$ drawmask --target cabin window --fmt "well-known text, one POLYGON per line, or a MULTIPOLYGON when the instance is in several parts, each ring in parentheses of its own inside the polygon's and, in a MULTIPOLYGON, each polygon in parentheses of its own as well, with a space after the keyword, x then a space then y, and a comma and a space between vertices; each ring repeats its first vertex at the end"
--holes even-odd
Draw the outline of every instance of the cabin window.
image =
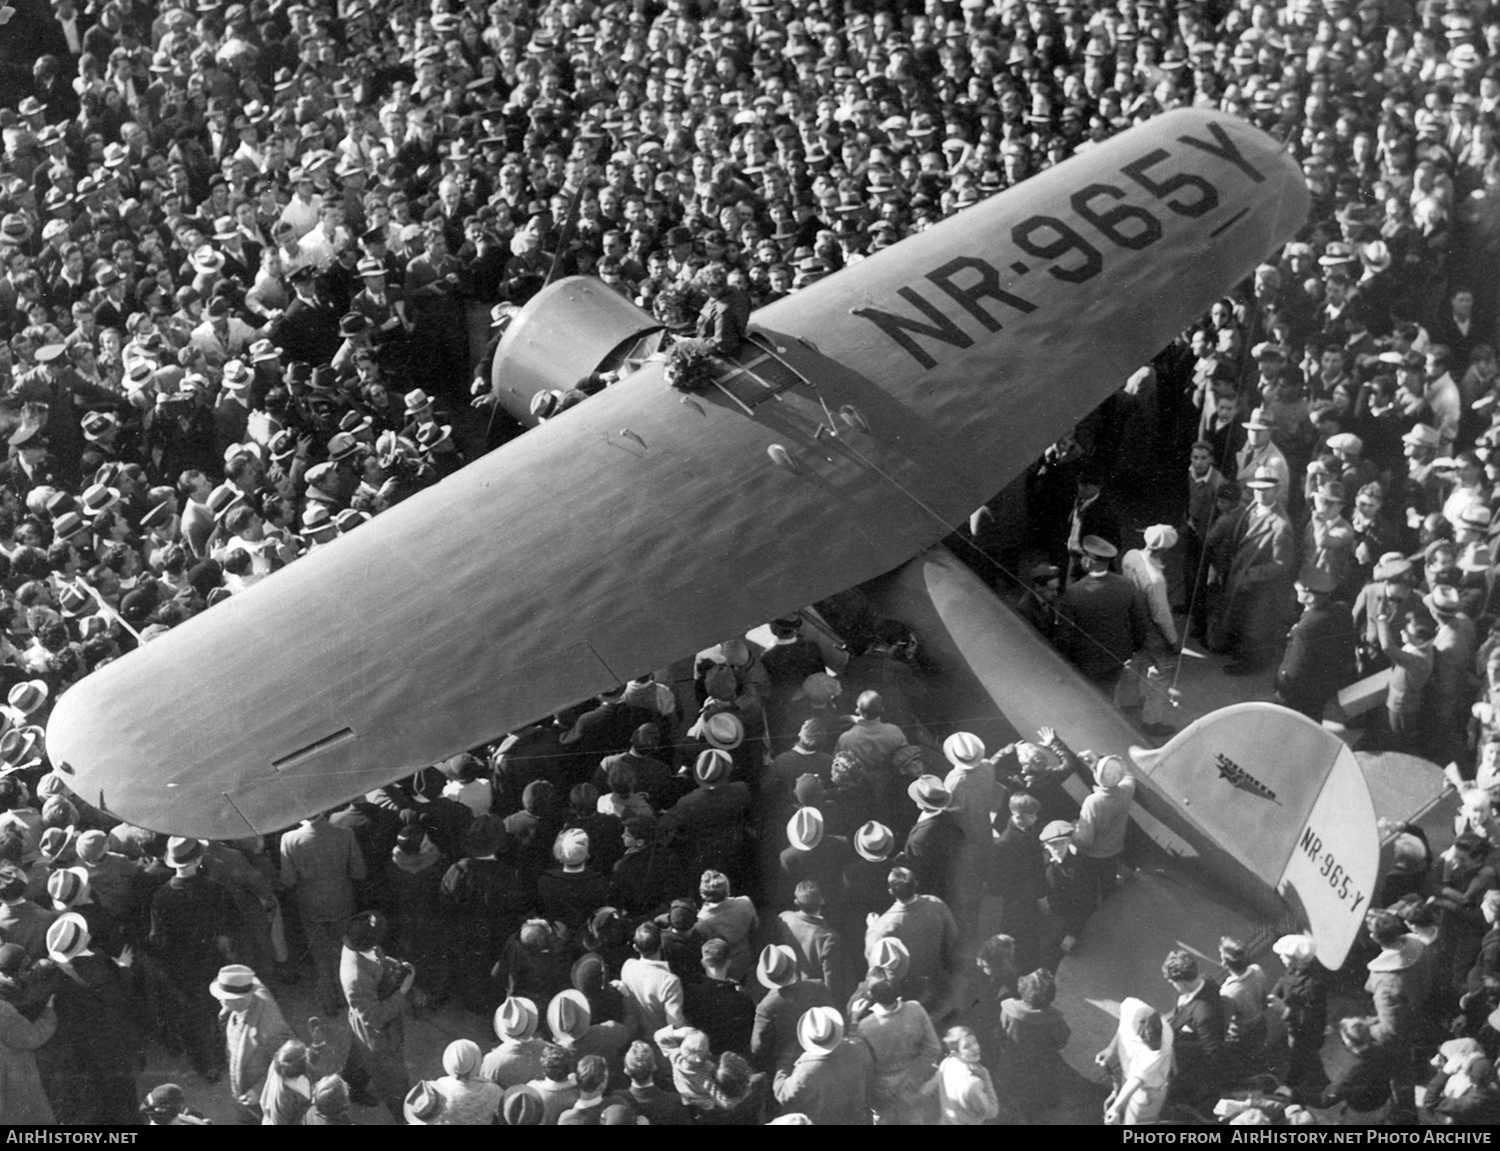
POLYGON ((739 405, 748 410, 790 388, 806 381, 774 353, 762 337, 751 333, 735 356, 714 360, 714 386, 739 405))

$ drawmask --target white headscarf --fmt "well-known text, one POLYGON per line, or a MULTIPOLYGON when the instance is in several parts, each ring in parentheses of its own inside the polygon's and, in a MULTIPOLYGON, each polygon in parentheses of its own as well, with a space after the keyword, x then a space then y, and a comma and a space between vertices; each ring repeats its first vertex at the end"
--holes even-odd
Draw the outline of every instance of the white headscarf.
POLYGON ((1125 1079, 1136 1078, 1148 1087, 1161 1086, 1166 1083, 1172 1069, 1173 1038, 1171 1029, 1163 1018, 1162 1025, 1162 1038, 1160 1050, 1154 1051, 1143 1042, 1138 1033, 1142 1022, 1156 1011, 1150 1005, 1136 998, 1127 998, 1121 1003, 1118 1033, 1118 1050, 1125 1079))

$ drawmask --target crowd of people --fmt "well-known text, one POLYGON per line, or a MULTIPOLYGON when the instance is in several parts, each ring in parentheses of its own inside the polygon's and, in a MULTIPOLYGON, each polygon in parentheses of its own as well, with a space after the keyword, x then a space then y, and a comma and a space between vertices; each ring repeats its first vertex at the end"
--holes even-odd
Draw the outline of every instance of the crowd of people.
MULTIPOLYGON (((1500 229, 1500 14, 1477 0, 1268 2, 1043 0, 882 3, 411 3, 19 0, 0 16, 0 419, 10 450, 0 469, 0 728, 0 1121, 192 1123, 191 1083, 138 1091, 145 1043, 185 1053, 204 1082, 226 1082, 245 1121, 334 1124, 380 1104, 394 1121, 543 1123, 984 1122, 1044 1119, 1058 1098, 1068 1026, 1053 1001, 1085 922, 1114 889, 1134 780, 1117 756, 1074 754, 1052 730, 991 756, 972 734, 930 739, 898 629, 855 619, 847 668, 780 619, 769 649, 731 640, 701 662, 690 706, 646 679, 263 840, 200 844, 118 824, 50 770, 42 729, 52 701, 79 678, 351 531, 519 428, 467 435, 469 405, 488 415, 494 336, 475 362, 468 329, 488 312, 494 327, 558 275, 595 275, 678 333, 715 341, 757 307, 841 270, 1146 118, 1187 105, 1253 120, 1298 156, 1314 201, 1308 226, 1028 472, 1029 554, 1041 554, 1022 608, 1089 677, 1165 735, 1165 669, 1189 637, 1231 657, 1230 675, 1275 671, 1278 699, 1318 721, 1336 698, 1373 744, 1445 762, 1464 797, 1461 835, 1436 858, 1413 828, 1396 838, 1402 899, 1369 920, 1371 1015, 1338 1024, 1353 1071, 1322 1072, 1327 982, 1307 937, 1283 938, 1276 998, 1240 940, 1225 940, 1220 981, 1184 952, 1163 963, 1179 1004, 1167 1018, 1129 999, 1110 1050, 1110 1122, 1150 1122, 1171 1106, 1242 1122, 1414 1115, 1416 1069, 1438 1052, 1424 1114, 1443 1120, 1493 1116, 1500 979, 1497 655, 1493 624, 1500 229), (456 1040, 436 1068, 407 1066, 404 1021, 448 1004, 492 1020, 498 1047, 456 1040), (1116 495, 1164 476, 1174 493, 1138 540, 1116 495), (310 978, 319 1015, 289 1019, 277 991, 310 978), (1060 787, 1068 771, 1094 780, 1081 810, 1060 787), (1270 1006, 1287 1017, 1288 1043, 1266 1046, 1270 1006), (1000 936, 983 932, 985 896, 1000 900, 1000 936)), ((993 576, 981 518, 971 538, 993 576)))

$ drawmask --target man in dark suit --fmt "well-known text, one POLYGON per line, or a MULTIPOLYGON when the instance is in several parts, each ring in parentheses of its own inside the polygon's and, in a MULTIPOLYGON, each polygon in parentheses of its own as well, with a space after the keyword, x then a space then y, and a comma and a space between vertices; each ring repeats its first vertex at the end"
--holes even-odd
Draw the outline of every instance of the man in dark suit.
POLYGON ((1327 703, 1339 689, 1353 681, 1355 638, 1351 614, 1347 606, 1333 601, 1331 594, 1336 587, 1333 577, 1318 569, 1307 569, 1298 580, 1294 589, 1304 612, 1288 633, 1287 645, 1276 681, 1277 701, 1319 723, 1327 703))
POLYGON ((915 875, 919 891, 935 896, 951 906, 956 894, 953 888, 958 857, 964 842, 964 833, 954 813, 949 810, 951 795, 936 776, 923 775, 909 785, 908 794, 922 812, 906 837, 903 852, 907 865, 915 875))
POLYGON ((196 1071, 212 1084, 223 1072, 224 1049, 215 1034, 216 1007, 207 990, 223 960, 229 943, 239 929, 239 913, 228 890, 200 873, 205 850, 201 841, 175 838, 169 842, 165 860, 176 874, 156 891, 151 904, 148 946, 168 978, 171 993, 163 996, 170 1029, 181 1039, 196 1071))
POLYGON ((1474 292, 1465 285, 1456 285, 1451 289, 1447 308, 1440 310, 1429 325, 1429 333, 1433 343, 1448 347, 1451 351, 1454 372, 1460 376, 1467 367, 1473 346, 1482 339, 1481 326, 1473 315, 1475 300, 1474 292))
POLYGON ((74 369, 63 345, 51 344, 38 348, 35 357, 40 366, 19 377, 11 395, 21 400, 46 404, 48 413, 45 429, 49 446, 58 463, 59 477, 74 484, 80 480, 80 461, 86 444, 80 422, 86 406, 110 410, 129 406, 123 397, 96 385, 88 384, 74 369))
POLYGON ((1062 651, 1088 678, 1103 689, 1112 690, 1126 664, 1145 642, 1149 623, 1143 599, 1131 581, 1109 569, 1117 547, 1098 536, 1087 535, 1081 540, 1084 574, 1070 585, 1057 605, 1060 622, 1059 643, 1062 651))
POLYGON ((1217 1102, 1224 1079, 1224 1049, 1227 1028, 1226 1013, 1218 986, 1200 973, 1197 960, 1187 951, 1175 950, 1168 954, 1162 968, 1163 975, 1177 993, 1178 998, 1168 1020, 1173 1036, 1178 1071, 1169 1088, 1170 1100, 1194 1106, 1217 1102))
POLYGON ((54 5, 45 0, 7 0, 0 7, 7 17, 0 32, 0 100, 11 106, 32 92, 33 63, 40 57, 48 54, 72 60, 82 51, 86 21, 69 0, 60 0, 54 5), (73 31, 71 39, 65 25, 73 31))
POLYGON ((756 1015, 756 1001, 728 975, 729 944, 721 938, 711 938, 702 943, 701 962, 705 978, 684 984, 684 1014, 689 1024, 709 1036, 711 1051, 732 1051, 745 1054, 750 1051, 756 1015))
POLYGON ((296 298, 274 324, 270 337, 275 345, 283 350, 286 359, 317 365, 329 362, 341 344, 338 314, 321 300, 312 266, 306 265, 293 272, 290 278, 296 292, 296 298))
POLYGON ((559 738, 562 746, 576 754, 580 761, 592 765, 599 763, 603 757, 625 751, 630 747, 633 734, 641 726, 652 722, 658 717, 646 709, 625 703, 621 698, 624 689, 622 685, 599 696, 599 706, 581 715, 570 730, 559 738))
POLYGON ((1118 514, 1110 497, 1103 491, 1104 477, 1102 470, 1092 465, 1085 468, 1077 481, 1077 495, 1069 523, 1067 542, 1069 562, 1083 563, 1083 540, 1091 536, 1099 538, 1117 546, 1120 539, 1120 526, 1118 514))
POLYGON ((828 988, 821 982, 801 978, 793 948, 783 945, 769 945, 763 949, 757 964, 757 980, 768 990, 756 1008, 749 1054, 754 1067, 768 1073, 785 1073, 798 1059, 800 1048, 797 1035, 797 1023, 807 1011, 818 1006, 833 1007, 833 1000, 828 988))
POLYGON ((47 449, 47 443, 40 424, 28 421, 22 423, 8 439, 8 445, 16 450, 0 467, 0 483, 8 484, 20 492, 25 492, 38 485, 52 482, 58 468, 57 462, 47 449))
POLYGON ((1190 611, 1190 630, 1202 635, 1206 631, 1207 599, 1205 588, 1209 566, 1203 562, 1209 530, 1219 515, 1218 494, 1229 482, 1214 464, 1213 447, 1206 441, 1199 441, 1191 447, 1187 489, 1187 506, 1182 535, 1183 545, 1184 595, 1190 611))
POLYGON ((1033 829, 1040 810, 1040 802, 1033 796, 1018 792, 1009 799, 1010 818, 995 844, 992 891, 1003 899, 1000 930, 1014 938, 1017 970, 1032 971, 1039 963, 1042 920, 1038 903, 1048 894, 1045 851, 1033 829))

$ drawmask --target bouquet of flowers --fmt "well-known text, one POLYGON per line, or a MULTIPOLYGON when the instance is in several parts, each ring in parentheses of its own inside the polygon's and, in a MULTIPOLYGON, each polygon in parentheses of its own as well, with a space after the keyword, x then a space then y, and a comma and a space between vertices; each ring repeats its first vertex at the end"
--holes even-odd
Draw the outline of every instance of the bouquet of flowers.
POLYGON ((712 382, 711 363, 711 353, 698 340, 686 340, 671 345, 665 352, 665 378, 668 384, 675 389, 691 393, 701 391, 712 382))

